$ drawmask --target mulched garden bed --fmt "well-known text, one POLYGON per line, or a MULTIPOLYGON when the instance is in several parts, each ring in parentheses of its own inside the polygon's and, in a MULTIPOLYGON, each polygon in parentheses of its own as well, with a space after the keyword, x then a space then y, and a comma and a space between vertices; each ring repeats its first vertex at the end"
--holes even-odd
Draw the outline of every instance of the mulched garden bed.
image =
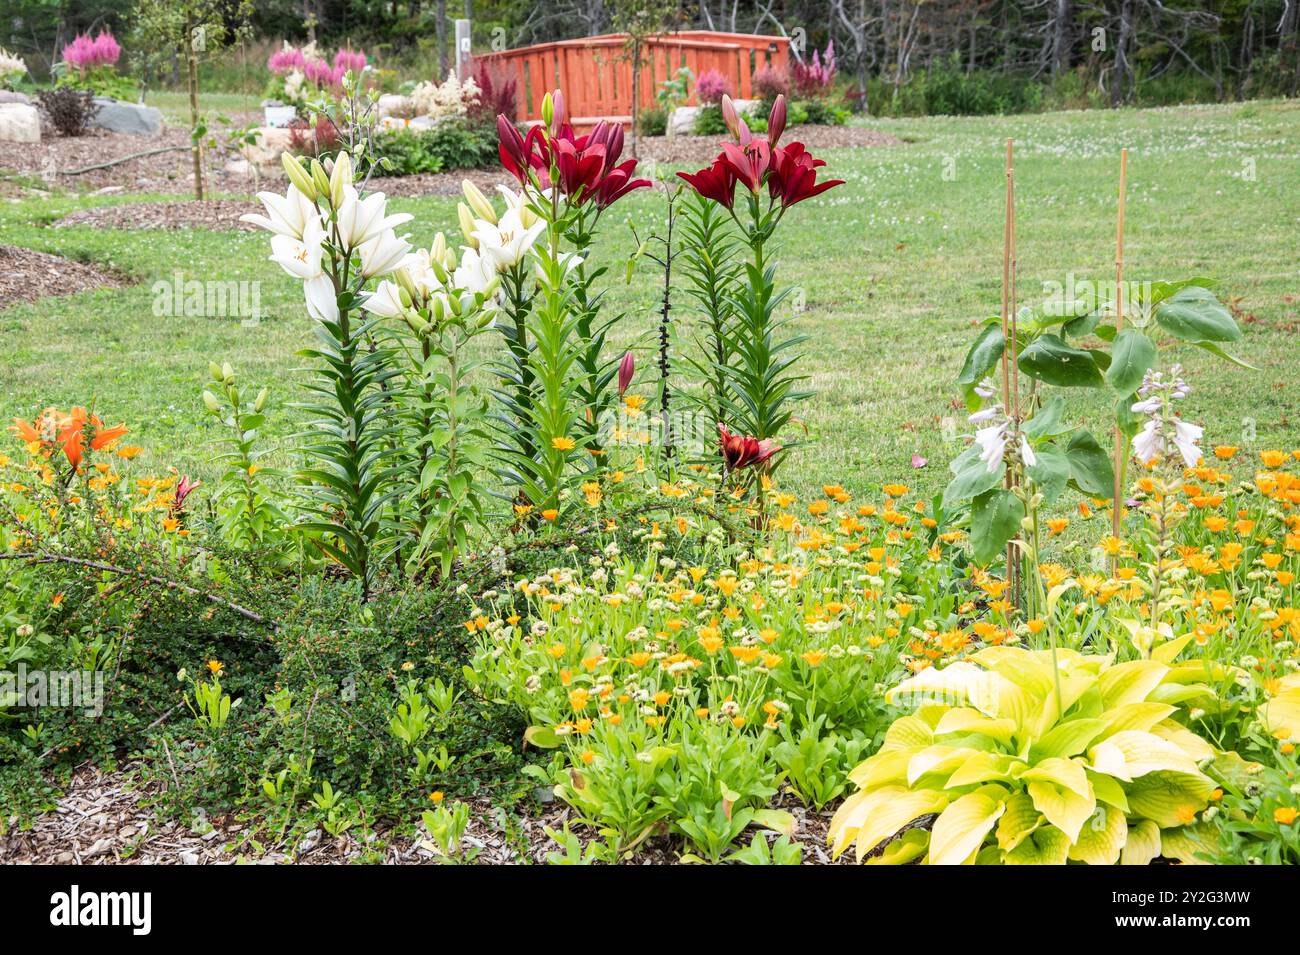
POLYGON ((106 205, 77 210, 56 221, 54 228, 85 225, 99 228, 125 230, 156 229, 168 230, 200 228, 218 231, 234 230, 257 231, 257 226, 239 221, 241 215, 252 212, 265 213, 259 203, 242 200, 223 199, 219 200, 184 200, 106 205))
POLYGON ((14 246, 0 245, 0 310, 19 302, 30 302, 47 296, 64 295, 101 288, 121 288, 131 283, 112 273, 67 258, 14 246))
MULTIPOLYGON (((149 804, 162 792, 162 783, 138 783, 131 769, 107 772, 88 766, 77 770, 55 809, 36 818, 30 829, 18 830, 14 818, 7 821, 11 831, 0 837, 0 864, 231 864, 239 860, 264 863, 334 864, 382 858, 384 864, 431 864, 434 854, 420 845, 421 840, 393 834, 391 828, 379 827, 372 837, 377 847, 368 854, 357 831, 335 838, 318 829, 290 844, 268 844, 268 834, 230 816, 217 817, 193 827, 174 821, 161 821, 149 804), (250 844, 255 838, 267 851, 257 855, 250 844)), ((515 813, 508 833, 502 815, 486 799, 471 799, 471 819, 463 842, 478 849, 477 864, 545 863, 547 852, 560 851, 545 833, 546 826, 560 831, 572 816, 570 808, 555 802, 534 815, 515 813)), ((781 807, 791 811, 799 824, 795 836, 804 846, 803 864, 830 864, 826 843, 829 813, 818 814, 787 798, 781 807)), ((677 862, 676 852, 665 837, 647 839, 632 864, 669 864, 677 862)), ((737 841, 736 849, 748 845, 752 831, 737 841)), ((852 854, 847 852, 836 864, 852 864, 852 854)))

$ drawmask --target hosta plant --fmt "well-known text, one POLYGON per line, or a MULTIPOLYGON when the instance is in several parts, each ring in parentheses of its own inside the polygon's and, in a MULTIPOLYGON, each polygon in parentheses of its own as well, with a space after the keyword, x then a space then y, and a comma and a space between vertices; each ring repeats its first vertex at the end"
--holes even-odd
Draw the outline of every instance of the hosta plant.
POLYGON ((1067 862, 1145 864, 1160 856, 1195 861, 1201 817, 1217 787, 1200 767, 1217 756, 1215 749, 1176 719, 1183 703, 1202 700, 1213 692, 1196 678, 1203 664, 1171 662, 1188 641, 1166 643, 1149 658, 1117 664, 1109 657, 1066 651, 1032 651, 1011 647, 989 647, 947 667, 926 669, 888 692, 887 700, 917 707, 892 725, 880 750, 851 773, 861 790, 844 801, 831 823, 830 839, 837 856, 856 842, 857 859, 899 864, 920 859, 931 864, 1063 864, 1067 862))

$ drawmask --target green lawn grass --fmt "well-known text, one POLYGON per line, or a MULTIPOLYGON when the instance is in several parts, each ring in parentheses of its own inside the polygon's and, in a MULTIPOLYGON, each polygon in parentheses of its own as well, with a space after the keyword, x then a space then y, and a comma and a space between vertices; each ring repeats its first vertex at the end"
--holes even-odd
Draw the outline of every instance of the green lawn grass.
MULTIPOLYGON (((1016 139, 1020 299, 1042 298, 1043 282, 1113 278, 1114 226, 1119 149, 1130 148, 1126 262, 1130 280, 1213 275, 1239 310, 1246 336, 1236 351, 1259 368, 1245 372, 1189 347, 1172 350, 1196 388, 1183 413, 1207 427, 1207 441, 1256 448, 1300 445, 1294 426, 1300 353, 1297 240, 1300 236, 1300 102, 1151 110, 872 122, 906 141, 900 147, 826 153, 827 172, 849 183, 790 212, 780 237, 780 280, 802 286, 806 303, 793 328, 810 336, 803 367, 817 395, 798 410, 807 439, 786 464, 785 483, 803 487, 839 482, 855 492, 876 491, 882 481, 901 479, 922 490, 940 490, 966 425, 951 385, 977 321, 997 311, 1000 299, 1004 139, 1016 139), (930 459, 927 467, 911 469, 913 452, 930 459)), ((68 197, 21 201, 0 206, 0 240, 114 267, 142 280, 133 288, 52 299, 0 311, 0 415, 30 415, 43 406, 93 402, 107 419, 127 421, 154 467, 170 465, 210 478, 213 431, 199 399, 209 361, 230 361, 250 387, 270 383, 276 404, 267 433, 280 442, 291 433, 298 349, 310 340, 298 286, 269 261, 265 234, 114 232, 82 227, 53 230, 47 224, 83 204, 124 199, 68 197), (264 319, 254 328, 230 318, 154 317, 152 282, 186 278, 260 281, 264 319)), ((616 349, 642 336, 655 324, 659 278, 643 264, 631 285, 613 290, 610 305, 628 312, 614 336, 616 349)), ((610 258, 626 256, 633 245, 624 219, 647 232, 662 209, 657 198, 641 195, 617 205, 604 228, 610 258)), ((392 203, 415 214, 412 239, 426 243, 437 229, 455 229, 454 201, 428 198, 392 203)), ((1106 420, 1099 397, 1073 406, 1103 431, 1106 420)), ((692 322, 683 293, 677 319, 692 322)))

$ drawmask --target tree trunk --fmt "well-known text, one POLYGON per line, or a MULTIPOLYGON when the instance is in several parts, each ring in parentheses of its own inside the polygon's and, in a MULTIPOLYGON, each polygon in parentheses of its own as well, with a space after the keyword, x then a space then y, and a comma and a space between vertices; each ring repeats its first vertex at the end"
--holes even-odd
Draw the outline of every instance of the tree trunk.
POLYGON ((435 29, 438 60, 438 78, 440 82, 445 78, 448 72, 446 43, 447 21, 447 0, 438 0, 436 11, 435 29))
POLYGON ((193 135, 199 124, 198 89, 198 73, 197 54, 193 47, 192 37, 192 26, 187 23, 185 41, 188 75, 188 85, 192 140, 191 148, 195 195, 196 200, 203 200, 202 158, 200 139, 193 135))
POLYGON ((1115 57, 1115 74, 1112 95, 1112 106, 1117 107, 1123 104, 1126 98, 1126 90, 1129 72, 1128 53, 1132 29, 1132 0, 1122 0, 1120 7, 1120 19, 1115 57))
POLYGON ((1074 12, 1072 0, 1055 0, 1056 11, 1054 21, 1052 71, 1053 75, 1059 75, 1069 69, 1069 64, 1072 42, 1074 12))

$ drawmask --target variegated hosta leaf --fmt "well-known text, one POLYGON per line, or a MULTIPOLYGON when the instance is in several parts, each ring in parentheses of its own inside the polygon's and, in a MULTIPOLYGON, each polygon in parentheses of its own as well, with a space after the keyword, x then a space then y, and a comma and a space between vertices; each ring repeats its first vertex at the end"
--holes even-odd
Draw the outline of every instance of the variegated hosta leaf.
POLYGON ((1034 805, 1032 798, 1025 792, 1013 794, 1006 802, 1004 815, 999 819, 996 836, 999 848, 1008 852, 1014 849, 1043 823, 1044 818, 1034 805))
POLYGON ((1093 742, 1099 742, 1114 733, 1129 730, 1149 731, 1155 725, 1177 711, 1177 707, 1169 704, 1145 701, 1125 705, 1107 710, 1101 718, 1106 723, 1106 727, 1093 742))
POLYGON ((1154 734, 1133 730, 1127 730, 1115 734, 1093 747, 1089 754, 1095 770, 1125 781, 1129 781, 1153 772, 1164 770, 1195 775, 1199 773, 1196 763, 1179 745, 1154 734))
POLYGON ((1003 646, 992 646, 981 649, 970 658, 981 666, 1003 677, 1039 699, 1045 698, 1053 686, 1052 670, 1050 656, 1044 660, 1038 653, 1015 647, 1003 646))
POLYGON ((1127 797, 1120 782, 1109 776, 1088 770, 1087 775, 1099 803, 1104 803, 1127 813, 1129 809, 1127 797))
POLYGON ((1126 865, 1146 865, 1161 855, 1161 832, 1156 823, 1148 819, 1144 819, 1129 827, 1128 834, 1121 857, 1121 864, 1126 865))
POLYGON ((958 661, 942 668, 928 667, 886 693, 886 702, 895 705, 941 703, 950 707, 965 706, 972 707, 989 716, 999 716, 999 701, 1003 694, 1016 688, 1001 677, 965 661, 958 661))
POLYGON ((970 757, 954 772, 949 776, 945 788, 949 789, 987 782, 1009 782, 1016 778, 1017 774, 1028 767, 1025 762, 1004 754, 989 752, 980 752, 970 757))
POLYGON ((980 751, 973 748, 936 745, 927 748, 913 755, 908 765, 907 774, 907 784, 912 787, 925 776, 933 776, 937 779, 927 781, 928 784, 938 786, 947 781, 948 776, 980 751))
POLYGON ((1176 745, 1198 765, 1203 761, 1215 758, 1216 750, 1209 743, 1183 725, 1170 720, 1165 720, 1150 727, 1150 732, 1176 745))
POLYGON ((907 748, 882 749, 853 769, 848 777, 862 789, 871 789, 885 785, 906 783, 908 765, 913 755, 921 749, 911 747, 907 748))
POLYGON ((1144 701, 1169 673, 1169 667, 1157 661, 1146 659, 1117 664, 1103 671, 1099 678, 1099 686, 1104 703, 1108 709, 1144 701))
POLYGON ((892 841, 880 855, 866 860, 867 865, 899 865, 906 864, 922 857, 929 847, 930 832, 921 828, 908 830, 902 837, 892 841))
POLYGON ((1069 757, 1077 755, 1085 751, 1092 739, 1106 727, 1106 720, 1092 718, 1090 719, 1072 719, 1059 723, 1050 731, 1034 743, 1030 751, 1031 759, 1035 760, 1056 757, 1069 757))
POLYGON ((1105 805, 1100 805, 1082 828, 1077 839, 1069 850, 1068 858, 1092 865, 1113 865, 1118 861, 1128 835, 1128 827, 1124 812, 1105 805))
POLYGON ((928 861, 933 865, 946 865, 961 864, 974 856, 989 832, 1004 812, 1005 803, 981 792, 973 792, 962 796, 947 806, 935 822, 931 832, 928 861))
POLYGON ((1270 734, 1278 735, 1283 734, 1288 738, 1300 738, 1300 686, 1284 689, 1261 706, 1258 712, 1261 721, 1270 734))
POLYGON ((1075 761, 1063 759, 1048 759, 1024 773, 1021 778, 1028 783, 1028 792, 1036 807, 1050 822, 1067 836, 1070 843, 1075 841, 1083 825, 1096 809, 1096 798, 1083 766, 1075 761))
POLYGON ((934 736, 940 736, 956 733, 974 733, 989 736, 1001 743, 1008 744, 1017 728, 1015 722, 1009 719, 993 719, 970 707, 957 707, 946 712, 934 728, 934 736))
POLYGON ((859 793, 847 799, 832 819, 830 833, 833 854, 837 855, 856 839, 857 855, 859 862, 865 854, 919 816, 943 810, 950 798, 940 791, 930 790, 911 791, 899 786, 888 786, 872 791, 859 793))
POLYGON ((1131 815, 1150 819, 1163 829, 1180 826, 1191 822, 1205 807, 1215 787, 1213 782, 1203 775, 1159 771, 1142 776, 1125 787, 1129 800, 1131 815))
POLYGON ((1198 824, 1166 829, 1161 832, 1161 856, 1177 860, 1185 864, 1210 864, 1201 854, 1209 853, 1215 843, 1214 830, 1209 826, 1198 824))
POLYGON ((1022 841, 1016 848, 1004 854, 1004 862, 1009 865, 1062 865, 1066 864, 1070 840, 1065 833, 1051 826, 1045 826, 1039 828, 1022 841))

